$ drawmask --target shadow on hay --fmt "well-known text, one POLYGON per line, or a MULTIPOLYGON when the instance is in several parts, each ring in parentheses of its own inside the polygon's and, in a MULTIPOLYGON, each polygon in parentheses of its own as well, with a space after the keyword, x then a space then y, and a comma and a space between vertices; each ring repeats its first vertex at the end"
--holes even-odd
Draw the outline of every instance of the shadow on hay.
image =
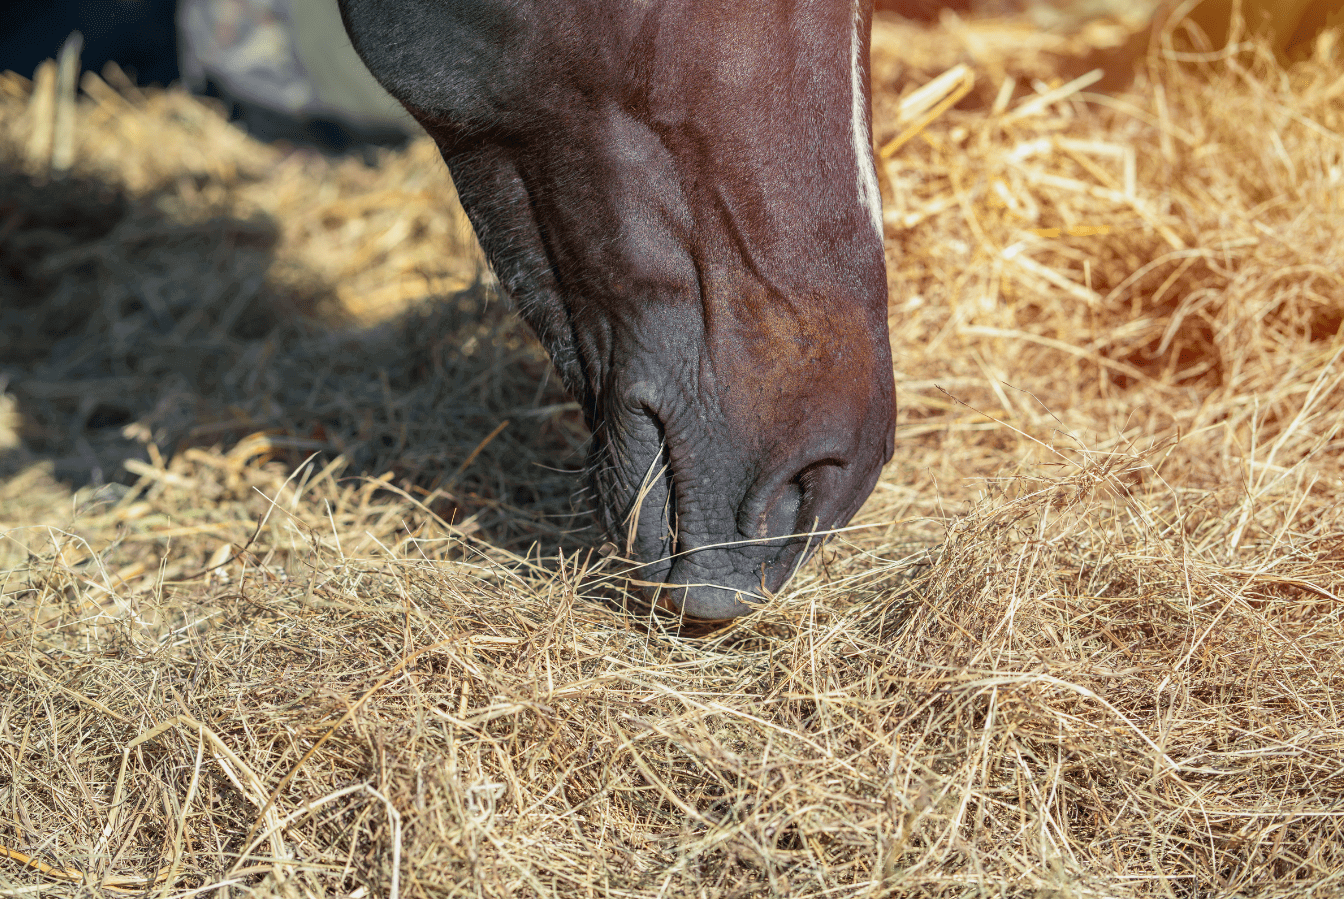
POLYGON ((98 180, 42 180, 0 168, 0 404, 0 442, 0 479, 40 462, 71 487, 135 484, 135 471, 194 446, 229 449, 247 436, 265 432, 268 456, 294 468, 315 454, 320 465, 343 456, 343 477, 386 477, 393 487, 430 500, 434 513, 513 550, 588 546, 592 535, 570 533, 588 525, 575 493, 586 437, 579 414, 560 389, 540 348, 486 285, 431 302, 369 328, 342 321, 332 287, 319 276, 278 261, 279 227, 269 217, 201 216, 165 192, 133 198, 98 180))

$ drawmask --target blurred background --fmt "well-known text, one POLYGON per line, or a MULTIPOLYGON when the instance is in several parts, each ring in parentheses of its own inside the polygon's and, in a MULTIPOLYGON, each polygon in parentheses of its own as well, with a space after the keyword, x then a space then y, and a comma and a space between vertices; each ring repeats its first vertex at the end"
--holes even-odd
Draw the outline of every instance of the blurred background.
MULTIPOLYGON (((41 61, 55 57, 72 33, 79 34, 82 68, 99 73, 113 61, 139 85, 183 83, 192 92, 219 98, 252 136, 265 141, 284 140, 337 153, 368 146, 398 145, 417 132, 414 122, 382 91, 359 62, 343 30, 334 0, 11 0, 0 33, 0 67, 30 78, 41 61)), ((1233 0, 1205 0, 1199 3, 1158 0, 877 0, 878 13, 926 23, 960 15, 982 19, 989 16, 1024 15, 1042 30, 1070 31, 1096 19, 1123 20, 1130 28, 1153 19, 1161 10, 1190 14, 1215 47, 1226 41, 1233 0)), ((1277 49, 1286 53, 1305 44, 1327 24, 1339 24, 1341 0, 1247 0, 1240 6, 1250 27, 1273 33, 1277 49)))
MULTIPOLYGON (((335 0, 12 0, 0 33, 0 71, 9 70, 30 78, 43 60, 55 57, 73 32, 81 37, 80 55, 83 69, 98 72, 113 61, 137 84, 166 86, 179 81, 193 92, 219 98, 251 135, 263 140, 286 140, 337 153, 365 145, 397 145, 416 132, 415 123, 382 91, 359 62, 343 30, 335 0)), ((935 21, 941 16, 965 14, 980 16, 1028 12, 1044 28, 1064 27, 1089 18, 1118 15, 1143 18, 1151 16, 1158 0, 1086 0, 1074 3, 1039 0, 878 0, 878 11, 912 20, 935 21)))
POLYGON ((0 67, 30 78, 43 60, 56 57, 72 33, 79 34, 82 68, 98 73, 112 61, 141 86, 179 82, 195 93, 219 98, 251 135, 263 140, 285 140, 339 153, 363 145, 398 145, 418 130, 408 115, 378 86, 359 61, 344 32, 335 0, 19 0, 12 4, 0 41, 0 67))

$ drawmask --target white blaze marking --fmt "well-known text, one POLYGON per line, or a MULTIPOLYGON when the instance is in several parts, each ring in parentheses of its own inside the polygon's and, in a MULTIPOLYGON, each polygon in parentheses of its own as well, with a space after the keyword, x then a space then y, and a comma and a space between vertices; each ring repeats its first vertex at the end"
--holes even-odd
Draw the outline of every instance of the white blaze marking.
POLYGON ((861 14, 856 2, 852 31, 851 52, 852 135, 856 157, 858 194, 860 202, 868 211, 874 228, 880 240, 883 235, 881 200, 873 156, 862 83, 863 62, 860 35, 861 14))

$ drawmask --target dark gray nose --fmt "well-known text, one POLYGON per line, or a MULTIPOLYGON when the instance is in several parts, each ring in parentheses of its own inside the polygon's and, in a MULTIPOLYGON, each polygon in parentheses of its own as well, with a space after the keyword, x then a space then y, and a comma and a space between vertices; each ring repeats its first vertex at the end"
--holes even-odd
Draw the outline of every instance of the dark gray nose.
POLYGON ((678 534, 677 550, 663 578, 666 587, 649 589, 649 598, 668 609, 694 619, 715 620, 732 618, 751 612, 751 605, 764 603, 783 586, 799 565, 826 540, 827 532, 846 523, 873 488, 885 456, 862 463, 828 457, 785 475, 766 480, 751 491, 737 509, 737 533, 724 541, 706 542, 704 537, 684 528, 678 534))

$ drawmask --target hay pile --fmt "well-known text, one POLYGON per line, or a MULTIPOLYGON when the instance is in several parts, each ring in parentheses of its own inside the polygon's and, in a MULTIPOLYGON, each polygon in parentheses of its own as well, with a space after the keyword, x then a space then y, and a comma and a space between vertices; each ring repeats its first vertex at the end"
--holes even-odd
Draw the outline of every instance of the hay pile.
MULTIPOLYGON (((584 440, 574 409, 546 378, 545 361, 484 280, 431 149, 419 143, 371 168, 248 143, 196 99, 88 79, 77 103, 56 78, 0 81, 0 364, 3 375, 0 506, 0 885, 17 894, 623 896, 1332 896, 1344 891, 1344 339, 1342 59, 1330 38, 1288 72, 1265 49, 1178 61, 1156 54, 1123 96, 1040 79, 1041 57, 978 62, 953 24, 918 34, 919 44, 967 64, 965 99, 892 152, 884 180, 901 421, 895 459, 846 540, 830 545, 765 612, 711 635, 687 636, 623 606, 620 559, 599 555, 573 478, 584 440)), ((924 78, 893 63, 905 40, 893 25, 876 45, 878 145, 905 134, 924 78)))

